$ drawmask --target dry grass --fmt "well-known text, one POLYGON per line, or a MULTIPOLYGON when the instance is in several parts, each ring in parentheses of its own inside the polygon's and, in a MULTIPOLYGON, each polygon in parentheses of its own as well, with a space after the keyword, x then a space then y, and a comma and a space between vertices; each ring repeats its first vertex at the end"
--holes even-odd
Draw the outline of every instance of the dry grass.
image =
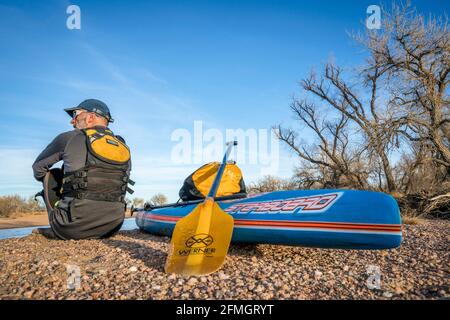
POLYGON ((10 195, 8 196, 0 196, 0 217, 16 217, 20 216, 24 214, 29 214, 42 213, 45 209, 42 203, 38 201, 35 201, 33 197, 25 198, 18 195, 10 195))
POLYGON ((420 216, 402 216, 402 224, 413 225, 419 225, 424 223, 424 219, 420 216))

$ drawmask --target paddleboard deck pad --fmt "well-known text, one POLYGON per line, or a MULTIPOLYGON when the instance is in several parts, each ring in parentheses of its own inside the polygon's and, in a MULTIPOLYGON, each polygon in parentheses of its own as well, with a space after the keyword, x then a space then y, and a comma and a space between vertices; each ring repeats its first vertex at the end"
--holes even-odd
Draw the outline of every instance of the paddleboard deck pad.
MULTIPOLYGON (((327 248, 354 249, 386 249, 398 247, 402 241, 401 221, 399 208, 395 199, 386 194, 377 192, 350 190, 330 190, 303 190, 281 191, 252 195, 244 199, 238 199, 218 201, 219 206, 226 212, 232 215, 234 219, 234 227, 232 242, 286 245, 327 248)), ((171 236, 175 225, 177 221, 191 212, 197 204, 193 203, 178 203, 172 205, 136 210, 136 223, 139 228, 149 233, 157 235, 171 236)))

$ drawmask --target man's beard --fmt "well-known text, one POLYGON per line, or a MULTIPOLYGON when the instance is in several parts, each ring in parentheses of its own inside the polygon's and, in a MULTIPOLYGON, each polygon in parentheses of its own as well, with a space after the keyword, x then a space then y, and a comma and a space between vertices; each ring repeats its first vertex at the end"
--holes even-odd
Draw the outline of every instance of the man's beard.
POLYGON ((85 120, 81 120, 81 121, 75 123, 73 126, 75 129, 85 129, 87 126, 87 124, 85 120))

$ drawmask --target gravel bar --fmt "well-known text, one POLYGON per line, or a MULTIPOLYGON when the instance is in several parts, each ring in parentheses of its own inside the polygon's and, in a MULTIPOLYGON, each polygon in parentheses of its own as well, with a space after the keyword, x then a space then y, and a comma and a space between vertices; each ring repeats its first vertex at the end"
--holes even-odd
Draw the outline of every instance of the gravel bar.
POLYGON ((41 235, 35 234, 22 238, 0 240, 0 299, 449 299, 449 285, 450 281, 449 266, 450 221, 428 220, 420 224, 403 226, 404 240, 400 248, 380 251, 316 249, 289 246, 232 244, 224 265, 219 271, 211 275, 186 277, 163 273, 170 238, 151 235, 137 230, 122 231, 112 238, 100 240, 61 241, 47 239, 41 235))

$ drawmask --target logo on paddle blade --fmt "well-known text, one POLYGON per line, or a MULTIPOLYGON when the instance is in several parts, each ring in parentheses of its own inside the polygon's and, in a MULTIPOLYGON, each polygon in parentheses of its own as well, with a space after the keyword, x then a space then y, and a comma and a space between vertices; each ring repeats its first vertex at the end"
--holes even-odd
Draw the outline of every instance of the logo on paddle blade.
POLYGON ((212 244, 213 242, 213 238, 209 234, 205 234, 201 233, 203 234, 197 234, 187 239, 185 243, 187 247, 192 248, 201 248, 206 247, 212 244))

